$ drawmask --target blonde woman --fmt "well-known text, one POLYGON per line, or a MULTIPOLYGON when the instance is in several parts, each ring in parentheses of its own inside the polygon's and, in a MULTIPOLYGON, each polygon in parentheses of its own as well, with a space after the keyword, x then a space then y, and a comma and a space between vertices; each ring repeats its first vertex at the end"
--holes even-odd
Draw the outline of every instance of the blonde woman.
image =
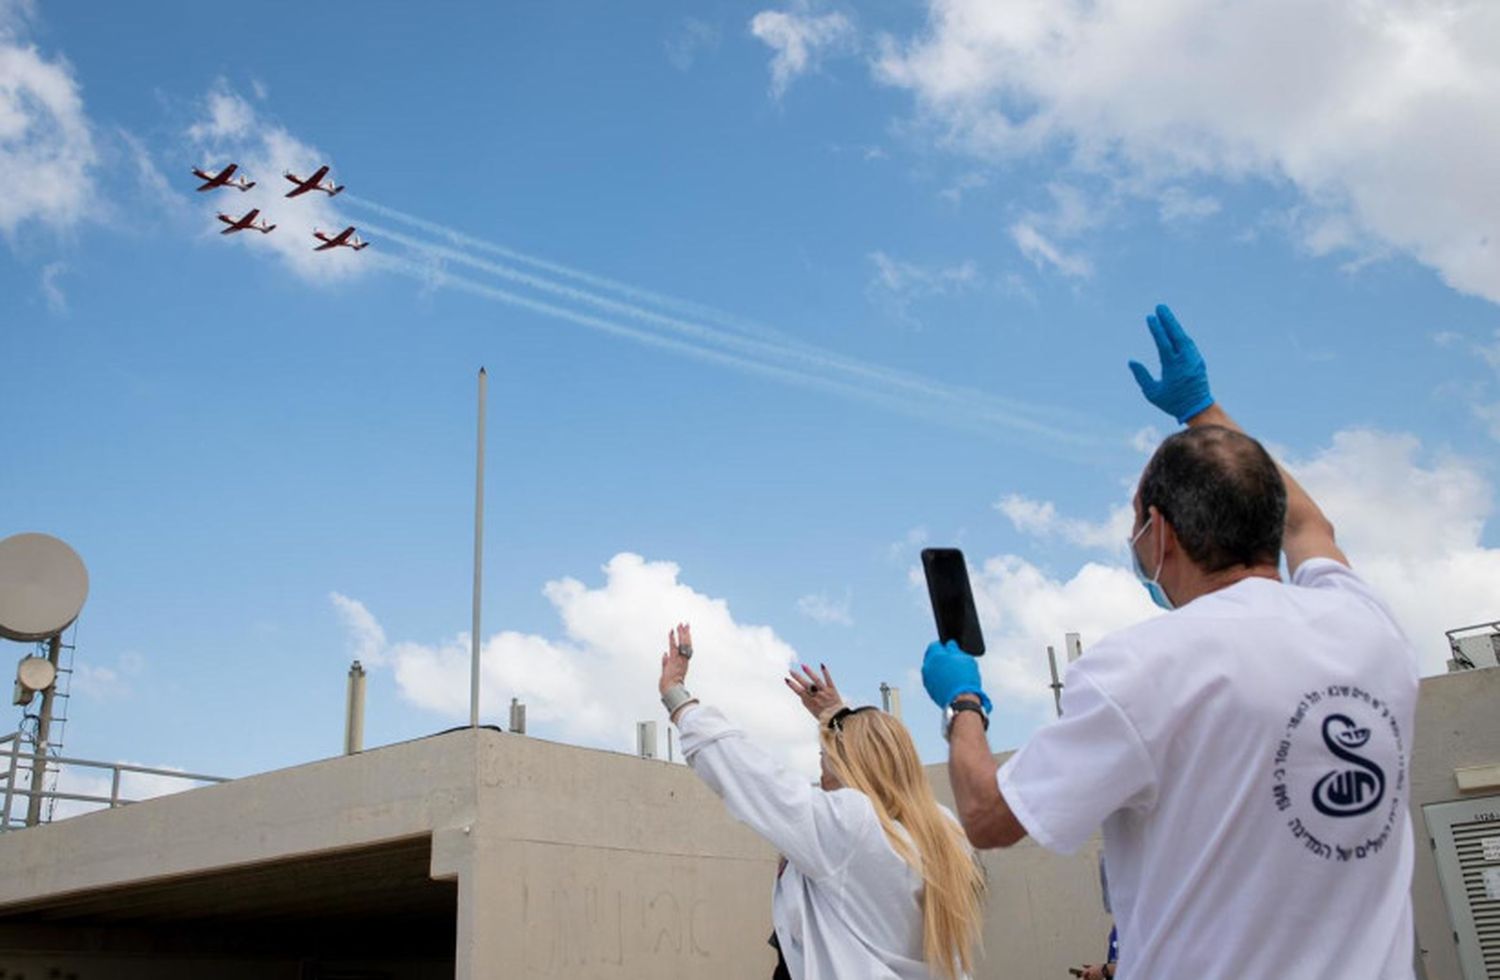
POLYGON ((892 978, 956 980, 969 974, 980 933, 984 885, 982 873, 957 821, 935 801, 909 734, 899 720, 872 707, 844 707, 828 671, 794 673, 785 681, 819 723, 822 760, 822 791, 779 766, 713 707, 700 705, 684 685, 693 652, 689 627, 681 624, 669 634, 658 686, 664 705, 680 732, 682 749, 690 766, 725 803, 730 813, 775 846, 785 858, 773 890, 772 914, 776 942, 791 980, 892 978))

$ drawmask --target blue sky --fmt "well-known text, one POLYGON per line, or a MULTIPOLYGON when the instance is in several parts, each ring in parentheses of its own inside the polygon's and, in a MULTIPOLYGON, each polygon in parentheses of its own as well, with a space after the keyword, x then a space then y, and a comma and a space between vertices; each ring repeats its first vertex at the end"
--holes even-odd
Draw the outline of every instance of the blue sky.
POLYGON ((1396 606, 1432 672, 1442 668, 1442 629, 1500 615, 1492 492, 1500 416, 1500 221, 1489 183, 1500 149, 1481 121, 1493 118, 1496 21, 1477 6, 1443 22, 1394 6, 1291 5, 1257 17, 1248 5, 981 4, 558 4, 312 5, 93 7, 0 3, 0 174, 29 188, 0 207, 0 356, 9 367, 0 534, 39 529, 69 540, 90 566, 93 590, 80 623, 68 753, 235 775, 308 761, 340 750, 344 669, 355 654, 372 664, 367 742, 380 745, 466 721, 475 370, 491 371, 485 599, 486 720, 503 723, 511 695, 528 701, 533 735, 624 749, 653 707, 658 635, 679 616, 703 623, 698 683, 752 729, 805 763, 811 742, 776 674, 790 658, 829 663, 852 699, 874 700, 881 680, 897 683, 925 758, 941 757, 937 720, 912 673, 932 626, 912 569, 924 542, 967 549, 990 639, 997 747, 1014 745, 1047 716, 1044 647, 1077 628, 1088 642, 1151 611, 1116 542, 1133 478, 1170 421, 1141 400, 1124 363, 1151 354, 1141 317, 1165 300, 1200 341, 1219 400, 1291 460, 1328 507, 1355 560, 1396 606), (338 199, 280 199, 278 169, 323 161, 349 189, 338 199), (198 195, 188 168, 234 159, 263 187, 198 195), (220 237, 213 214, 256 203, 283 226, 270 236, 220 237), (309 228, 356 223, 370 250, 314 256, 309 228))

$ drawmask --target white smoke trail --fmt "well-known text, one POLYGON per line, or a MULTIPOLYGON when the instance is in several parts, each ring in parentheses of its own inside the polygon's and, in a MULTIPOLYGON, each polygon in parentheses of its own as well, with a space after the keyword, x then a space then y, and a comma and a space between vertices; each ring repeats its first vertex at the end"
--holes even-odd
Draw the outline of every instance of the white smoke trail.
POLYGON ((454 229, 352 194, 344 194, 343 201, 439 238, 463 249, 496 255, 514 263, 537 269, 642 303, 690 317, 750 336, 795 345, 803 342, 784 332, 697 302, 667 295, 516 250, 500 244, 484 240, 454 229))
POLYGON ((456 264, 560 299, 568 305, 550 303, 436 269, 433 263, 381 264, 433 286, 449 285, 467 292, 624 337, 806 387, 812 387, 879 404, 905 414, 996 435, 987 426, 1042 438, 1053 454, 1078 457, 1084 450, 1100 448, 1102 440, 1087 431, 1099 429, 1098 422, 1070 411, 1015 402, 971 388, 951 386, 786 339, 783 333, 705 306, 525 254, 374 202, 350 195, 348 202, 444 239, 455 247, 406 235, 386 227, 363 223, 364 231, 442 264, 456 264), (474 255, 474 251, 486 252, 624 297, 619 299, 474 255), (648 308, 644 303, 685 314, 700 314, 698 321, 648 308), (608 314, 609 318, 588 314, 572 307, 581 304, 608 314), (644 330, 623 325, 619 317, 660 329, 644 330), (660 333, 662 328, 679 336, 675 340, 660 333), (704 318, 725 330, 707 325, 704 318))

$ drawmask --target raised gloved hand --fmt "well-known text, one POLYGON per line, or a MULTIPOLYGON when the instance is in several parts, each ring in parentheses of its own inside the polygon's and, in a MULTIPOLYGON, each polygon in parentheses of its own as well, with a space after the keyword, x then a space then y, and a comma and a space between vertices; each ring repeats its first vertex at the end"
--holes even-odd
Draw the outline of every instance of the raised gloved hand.
POLYGON ((1167 305, 1157 305, 1155 314, 1147 317, 1147 324, 1156 343, 1161 362, 1161 380, 1154 379, 1146 367, 1137 361, 1130 361, 1129 366, 1147 400, 1183 424, 1215 403, 1209 389, 1206 364, 1196 345, 1183 329, 1167 305))
POLYGON ((977 659, 963 652, 955 640, 950 640, 946 643, 934 642, 927 647, 922 666, 923 687, 939 708, 946 708, 962 694, 976 694, 987 712, 992 708, 991 701, 983 691, 977 659))

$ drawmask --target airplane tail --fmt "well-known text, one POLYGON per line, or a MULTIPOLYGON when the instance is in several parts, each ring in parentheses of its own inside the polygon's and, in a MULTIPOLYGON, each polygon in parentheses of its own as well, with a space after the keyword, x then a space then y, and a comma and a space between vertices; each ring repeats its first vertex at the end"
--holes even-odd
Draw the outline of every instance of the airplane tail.
POLYGON ((329 197, 335 196, 341 192, 345 189, 344 185, 336 185, 329 193, 329 197))
POLYGON ((243 191, 247 191, 255 186, 257 182, 253 181, 249 181, 240 185, 240 189, 243 191))
POLYGON ((371 243, 367 242, 361 242, 351 246, 355 251, 361 250, 367 247, 371 243))
POLYGON ((274 230, 278 226, 273 224, 274 225, 264 226, 259 229, 263 234, 267 234, 274 230))

